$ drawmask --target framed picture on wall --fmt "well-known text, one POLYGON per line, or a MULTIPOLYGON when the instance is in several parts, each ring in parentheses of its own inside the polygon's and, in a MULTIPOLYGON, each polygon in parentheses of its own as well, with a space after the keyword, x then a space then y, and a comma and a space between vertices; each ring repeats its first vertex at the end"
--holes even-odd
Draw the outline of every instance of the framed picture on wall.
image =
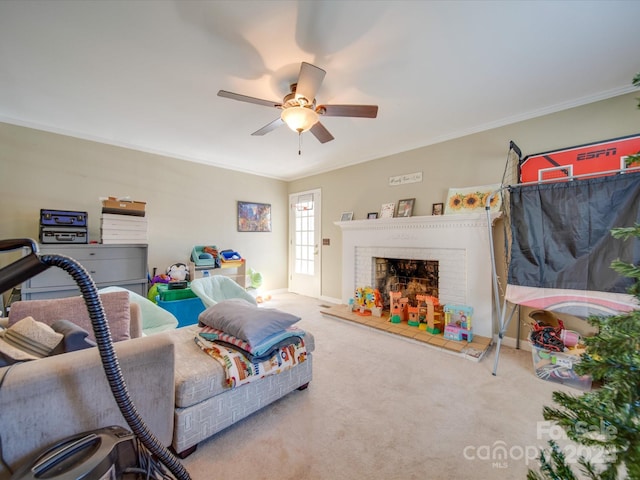
POLYGON ((271 232, 271 204, 237 201, 237 208, 238 224, 237 226, 238 232, 271 232))
POLYGON ((396 216, 399 217, 411 217, 415 200, 415 198, 410 198, 412 199, 407 199, 399 200, 398 205, 396 216))

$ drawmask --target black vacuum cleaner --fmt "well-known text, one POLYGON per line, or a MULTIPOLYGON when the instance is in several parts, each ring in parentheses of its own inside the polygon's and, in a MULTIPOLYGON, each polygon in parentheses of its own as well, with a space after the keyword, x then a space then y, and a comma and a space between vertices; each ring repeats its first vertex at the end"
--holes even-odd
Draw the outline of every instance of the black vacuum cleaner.
POLYGON ((55 254, 39 255, 37 243, 33 239, 24 238, 18 239, 0 240, 0 252, 26 248, 31 251, 18 260, 0 270, 0 292, 4 292, 53 266, 61 268, 72 276, 80 290, 88 310, 104 370, 113 396, 131 431, 115 426, 84 433, 62 440, 44 451, 37 454, 13 474, 12 480, 44 479, 65 480, 104 480, 163 479, 190 480, 190 476, 177 457, 161 444, 144 423, 131 400, 114 350, 110 332, 101 301, 93 280, 81 264, 68 257, 55 254), (169 470, 170 474, 166 472, 163 466, 169 470))

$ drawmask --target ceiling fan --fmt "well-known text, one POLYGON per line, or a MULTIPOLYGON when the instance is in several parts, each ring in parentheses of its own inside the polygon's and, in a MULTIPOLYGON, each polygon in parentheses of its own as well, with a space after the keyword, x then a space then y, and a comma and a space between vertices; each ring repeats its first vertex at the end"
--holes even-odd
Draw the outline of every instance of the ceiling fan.
POLYGON ((315 97, 327 71, 308 63, 302 62, 297 82, 290 85, 290 92, 280 102, 265 100, 222 90, 218 91, 218 96, 254 104, 277 108, 282 110, 280 117, 251 134, 257 136, 262 136, 285 124, 300 134, 309 130, 322 144, 334 139, 330 132, 325 128, 319 120, 320 116, 376 118, 378 109, 378 105, 317 105, 315 97))

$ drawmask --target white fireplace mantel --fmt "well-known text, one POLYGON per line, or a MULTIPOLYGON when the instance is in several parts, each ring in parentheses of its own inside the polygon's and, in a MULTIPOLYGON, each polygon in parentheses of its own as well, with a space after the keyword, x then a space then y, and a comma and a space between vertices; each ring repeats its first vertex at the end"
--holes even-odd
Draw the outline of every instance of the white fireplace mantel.
POLYGON ((488 220, 493 224, 501 216, 500 212, 491 213, 489 217, 484 213, 358 220, 334 223, 342 229, 342 301, 346 304, 353 296, 356 288, 372 285, 372 257, 404 258, 408 259, 435 260, 439 261, 440 303, 445 304, 464 304, 474 307, 473 330, 478 335, 493 337, 493 323, 492 271, 488 220))

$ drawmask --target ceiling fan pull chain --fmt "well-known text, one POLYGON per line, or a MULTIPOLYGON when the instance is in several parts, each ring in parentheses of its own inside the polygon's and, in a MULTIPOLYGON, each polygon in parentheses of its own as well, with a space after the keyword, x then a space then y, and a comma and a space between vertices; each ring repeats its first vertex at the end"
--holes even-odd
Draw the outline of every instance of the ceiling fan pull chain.
POLYGON ((298 132, 299 134, 299 149, 298 153, 300 157, 301 154, 301 150, 302 138, 302 132, 298 132))

